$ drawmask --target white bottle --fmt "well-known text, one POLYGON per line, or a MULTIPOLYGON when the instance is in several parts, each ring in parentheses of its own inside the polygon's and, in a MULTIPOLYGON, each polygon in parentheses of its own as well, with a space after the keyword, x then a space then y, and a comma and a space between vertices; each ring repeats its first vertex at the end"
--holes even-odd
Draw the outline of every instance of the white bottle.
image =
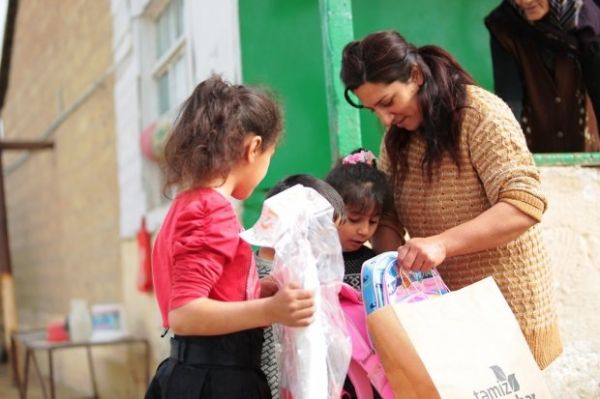
POLYGON ((70 340, 73 342, 84 342, 90 340, 92 333, 92 323, 91 316, 88 309, 86 301, 81 299, 73 299, 71 302, 71 308, 69 316, 69 330, 70 340))

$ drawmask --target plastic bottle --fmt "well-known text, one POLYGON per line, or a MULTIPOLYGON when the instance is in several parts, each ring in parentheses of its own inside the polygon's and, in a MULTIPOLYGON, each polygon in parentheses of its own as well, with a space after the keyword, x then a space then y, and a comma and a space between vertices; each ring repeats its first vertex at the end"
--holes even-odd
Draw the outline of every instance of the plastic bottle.
POLYGON ((91 338, 92 332, 92 322, 90 313, 86 301, 81 299, 73 299, 71 302, 71 307, 69 317, 69 334, 72 342, 82 342, 87 341, 91 338))

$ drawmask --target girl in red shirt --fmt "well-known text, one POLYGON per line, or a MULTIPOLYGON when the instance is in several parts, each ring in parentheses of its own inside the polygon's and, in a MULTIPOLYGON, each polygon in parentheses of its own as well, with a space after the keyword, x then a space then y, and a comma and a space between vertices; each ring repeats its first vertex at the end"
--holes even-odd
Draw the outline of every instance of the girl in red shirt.
MULTIPOLYGON (((227 196, 242 200, 246 199, 265 175, 282 129, 282 120, 280 108, 266 93, 246 86, 226 83, 220 77, 214 76, 198 85, 183 106, 165 148, 166 186, 183 189, 174 200, 155 241, 153 253, 153 280, 164 327, 172 330, 171 355, 159 365, 145 398, 179 398, 262 399, 271 397, 260 363, 264 326, 277 323, 293 326, 307 326, 313 320, 314 306, 312 293, 292 284, 282 288, 273 295, 261 298, 261 287, 250 246, 239 237, 242 227, 227 196)), ((265 282, 264 292, 273 293, 273 287, 267 287, 265 282)))

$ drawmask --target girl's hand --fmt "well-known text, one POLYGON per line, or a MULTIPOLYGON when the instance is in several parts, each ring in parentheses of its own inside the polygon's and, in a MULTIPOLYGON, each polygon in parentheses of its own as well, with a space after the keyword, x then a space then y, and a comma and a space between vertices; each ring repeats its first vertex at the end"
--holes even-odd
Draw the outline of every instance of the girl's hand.
POLYGON ((268 303, 266 311, 268 315, 274 322, 294 327, 304 327, 309 325, 313 321, 314 311, 315 313, 313 294, 311 291, 298 288, 297 284, 289 284, 277 291, 268 303))
POLYGON ((408 241, 403 245, 398 248, 398 266, 411 271, 428 271, 438 266, 445 260, 447 253, 445 245, 442 240, 435 236, 424 238, 414 238, 408 241))
POLYGON ((260 296, 261 298, 270 297, 274 295, 278 290, 278 287, 276 283, 270 275, 268 275, 259 280, 260 286, 260 296))

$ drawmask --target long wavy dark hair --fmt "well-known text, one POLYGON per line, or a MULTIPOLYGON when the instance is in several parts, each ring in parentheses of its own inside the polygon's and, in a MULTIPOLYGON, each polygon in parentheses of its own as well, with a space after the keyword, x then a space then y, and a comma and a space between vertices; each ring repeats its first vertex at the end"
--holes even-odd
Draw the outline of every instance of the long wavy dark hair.
MULTIPOLYGON (((459 166, 459 142, 462 113, 466 103, 466 85, 474 84, 473 78, 459 64, 451 54, 439 47, 431 45, 416 47, 395 31, 384 31, 370 34, 361 40, 351 42, 344 47, 342 58, 341 78, 346 88, 345 96, 350 105, 363 108, 351 99, 347 92, 353 91, 365 82, 389 84, 396 81, 405 83, 409 80, 414 67, 421 71, 424 82, 417 94, 419 106, 422 113, 423 121, 419 129, 426 142, 426 149, 422 162, 422 169, 431 181, 434 168, 438 166, 445 152, 449 153, 455 163, 459 166)), ((389 129, 385 137, 385 148, 388 154, 393 180, 403 176, 407 168, 406 156, 402 156, 409 142, 411 132, 393 125, 389 129)))
POLYGON ((282 131, 282 111, 271 95, 264 91, 243 85, 236 85, 226 82, 220 76, 214 75, 197 85, 193 92, 183 105, 165 147, 165 162, 164 167, 166 180, 162 193, 166 196, 172 186, 183 189, 201 186, 215 179, 225 180, 232 167, 241 159, 245 150, 244 141, 248 135, 253 134, 262 137, 261 150, 266 150, 277 142, 282 131))

